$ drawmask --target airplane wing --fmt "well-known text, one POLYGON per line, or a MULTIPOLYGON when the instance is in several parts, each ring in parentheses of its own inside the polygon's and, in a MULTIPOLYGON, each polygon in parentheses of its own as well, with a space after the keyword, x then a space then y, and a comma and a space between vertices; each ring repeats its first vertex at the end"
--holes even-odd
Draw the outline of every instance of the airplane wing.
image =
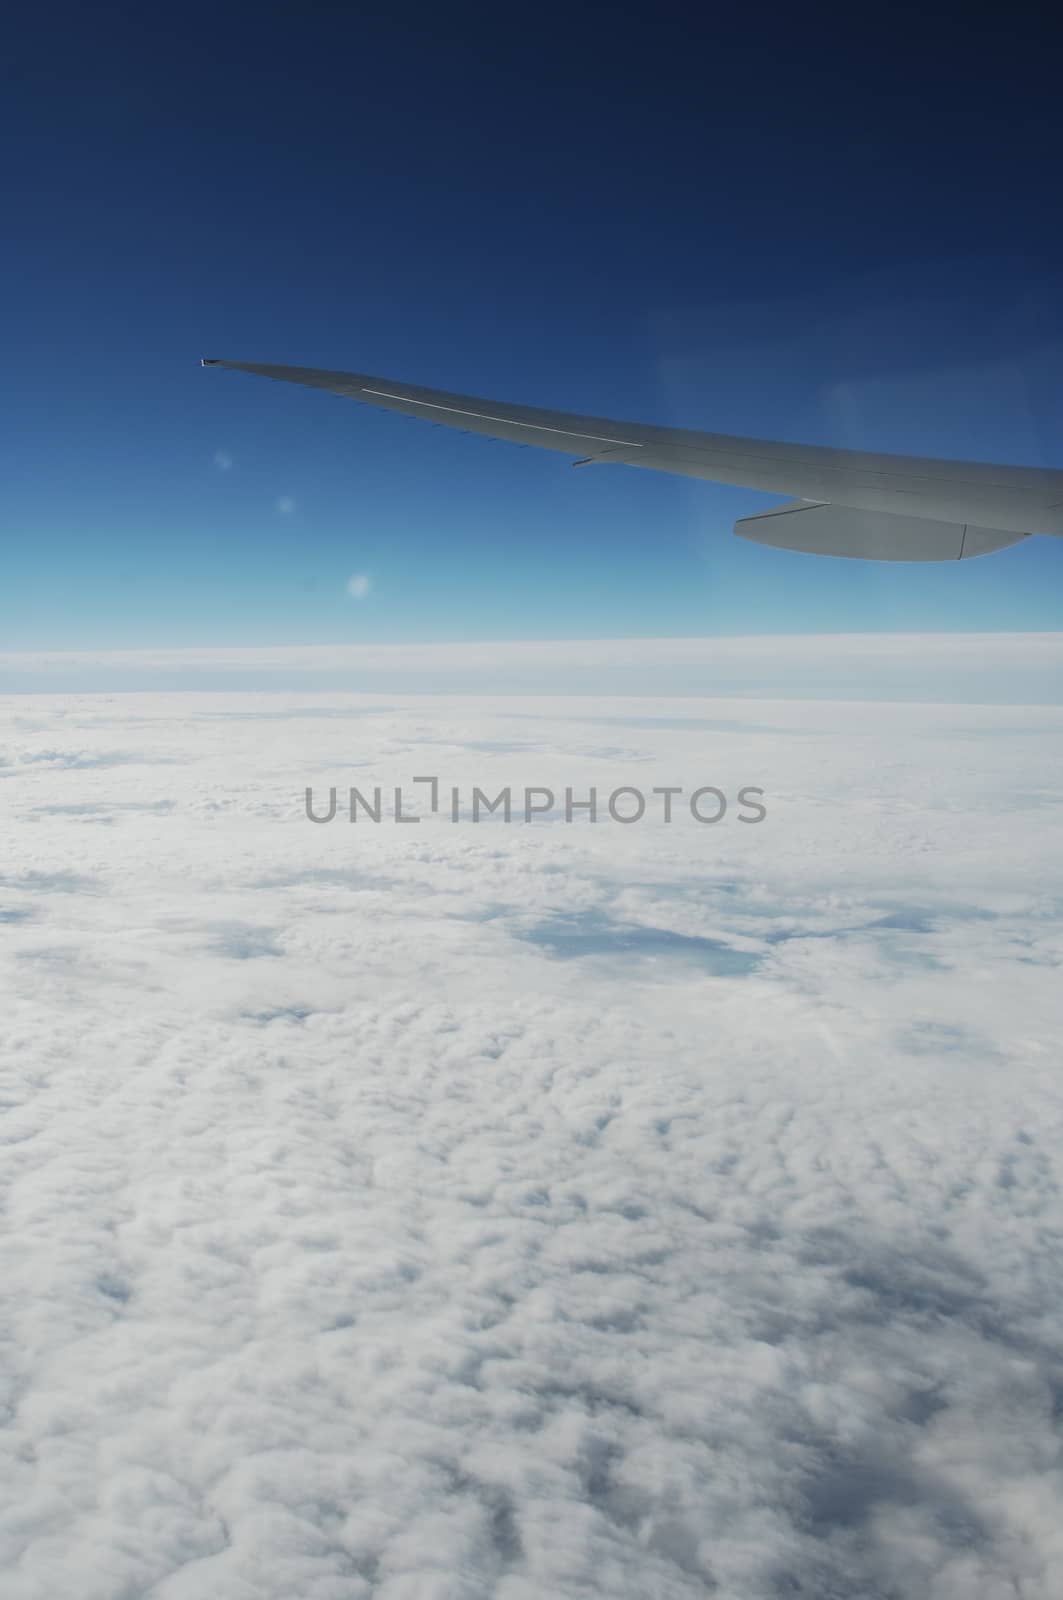
POLYGON ((361 374, 307 368, 206 359, 201 363, 302 385, 467 432, 556 451, 574 457, 573 466, 623 464, 790 496, 793 502, 736 523, 739 536, 785 549, 853 558, 914 561, 963 559, 1005 548, 1034 532, 1063 534, 1063 471, 884 454, 753 439, 612 420, 488 400, 361 374))

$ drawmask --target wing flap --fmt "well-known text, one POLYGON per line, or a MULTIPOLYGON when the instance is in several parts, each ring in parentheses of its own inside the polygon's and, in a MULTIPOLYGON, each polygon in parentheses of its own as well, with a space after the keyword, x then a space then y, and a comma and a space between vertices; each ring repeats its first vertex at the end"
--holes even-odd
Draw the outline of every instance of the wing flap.
POLYGON ((834 503, 822 503, 799 500, 737 521, 734 531, 739 536, 761 544, 797 552, 855 559, 905 561, 951 561, 992 553, 1022 540, 1026 534, 890 513, 863 510, 834 503))

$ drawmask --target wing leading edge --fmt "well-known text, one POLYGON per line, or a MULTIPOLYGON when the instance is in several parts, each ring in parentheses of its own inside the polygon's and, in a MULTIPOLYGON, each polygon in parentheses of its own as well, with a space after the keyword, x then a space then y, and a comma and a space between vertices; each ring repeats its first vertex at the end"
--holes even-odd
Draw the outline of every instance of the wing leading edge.
POLYGON ((1035 531, 1063 535, 1063 471, 832 449, 653 426, 498 402, 359 374, 267 364, 204 360, 204 364, 311 387, 409 416, 514 443, 549 449, 574 457, 574 466, 624 464, 789 496, 795 502, 738 522, 734 530, 741 536, 787 549, 867 559, 955 560, 1004 548, 1035 531))

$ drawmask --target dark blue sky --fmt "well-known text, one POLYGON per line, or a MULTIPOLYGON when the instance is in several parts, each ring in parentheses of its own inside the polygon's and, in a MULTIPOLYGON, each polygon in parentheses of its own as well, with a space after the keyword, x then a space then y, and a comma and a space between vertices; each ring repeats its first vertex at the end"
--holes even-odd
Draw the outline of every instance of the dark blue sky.
POLYGON ((732 7, 697 20, 677 8, 375 8, 270 4, 160 13, 151 7, 35 7, 7 19, 3 81, 5 384, 0 519, 6 549, 0 648, 932 628, 1059 628, 1063 542, 1044 539, 963 567, 910 568, 820 561, 745 546, 729 529, 765 497, 628 470, 571 473, 562 459, 452 435, 314 394, 198 369, 200 354, 356 369, 531 403, 792 439, 1063 466, 1063 239, 1057 194, 1063 154, 1061 42, 1025 15, 732 7), (373 579, 364 601, 345 592, 353 572, 373 579))

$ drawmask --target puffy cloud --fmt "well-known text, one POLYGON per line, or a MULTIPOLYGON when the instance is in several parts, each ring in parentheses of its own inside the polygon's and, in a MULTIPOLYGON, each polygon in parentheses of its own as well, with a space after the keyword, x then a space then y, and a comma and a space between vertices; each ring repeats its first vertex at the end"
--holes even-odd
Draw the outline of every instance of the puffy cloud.
POLYGON ((365 573, 356 573, 349 578, 347 584, 347 592, 353 599, 360 600, 366 598, 371 588, 371 578, 365 573))
POLYGON ((1062 713, 1053 709, 748 700, 514 700, 231 694, 13 697, 0 724, 8 836, 0 880, 0 963, 11 1051, 4 1119, 1 1369, 10 1401, 0 1471, 0 1556, 12 1600, 128 1593, 339 1597, 606 1595, 926 1594, 934 1600, 1051 1600, 1063 1555, 1061 1458, 1059 968, 1063 952, 1062 713), (763 825, 560 823, 456 823, 422 803, 418 825, 306 821, 304 787, 390 786, 430 772, 461 788, 762 784, 769 808, 763 825))
POLYGON ((219 450, 215 452, 213 459, 216 468, 221 471, 227 471, 231 470, 234 464, 233 457, 227 452, 223 450, 219 450))

